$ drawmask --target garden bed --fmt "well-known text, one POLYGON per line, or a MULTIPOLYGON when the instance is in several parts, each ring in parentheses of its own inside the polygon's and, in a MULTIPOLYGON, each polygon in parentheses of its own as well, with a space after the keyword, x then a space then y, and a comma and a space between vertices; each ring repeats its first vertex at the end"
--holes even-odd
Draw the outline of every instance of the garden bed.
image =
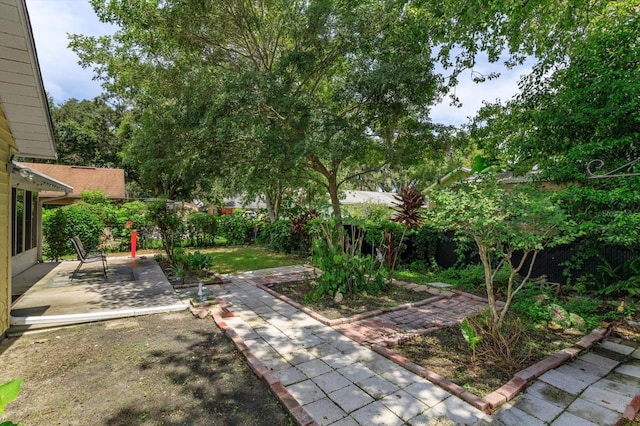
MULTIPOLYGON (((545 359, 561 350, 572 346, 585 334, 574 329, 564 331, 538 327, 525 323, 525 331, 519 335, 518 347, 527 347, 526 353, 510 365, 479 355, 475 361, 471 361, 471 351, 461 332, 460 326, 444 327, 425 335, 409 336, 396 344, 388 346, 387 350, 431 371, 481 398, 495 391, 513 378, 514 374, 545 359)), ((426 293, 395 286, 391 286, 380 295, 358 295, 346 298, 339 304, 329 297, 314 301, 305 300, 305 296, 314 288, 311 282, 278 283, 269 287, 271 290, 320 315, 332 320, 356 315, 367 317, 366 313, 381 309, 384 310, 408 303, 413 303, 427 299, 426 293)))
POLYGON ((331 298, 324 298, 314 301, 306 301, 306 295, 316 289, 311 280, 275 284, 268 287, 272 290, 308 308, 330 320, 348 317, 377 310, 389 308, 408 303, 420 302, 433 296, 429 293, 418 292, 394 285, 387 288, 380 294, 374 295, 370 294, 366 295, 358 294, 345 298, 338 304, 331 298))

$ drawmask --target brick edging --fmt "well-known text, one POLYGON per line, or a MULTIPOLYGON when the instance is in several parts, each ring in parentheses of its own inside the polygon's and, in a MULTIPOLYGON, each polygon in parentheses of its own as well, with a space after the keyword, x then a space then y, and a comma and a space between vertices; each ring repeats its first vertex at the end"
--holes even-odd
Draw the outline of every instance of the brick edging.
POLYGON ((621 426, 627 423, 627 422, 634 421, 640 410, 640 393, 639 395, 634 396, 627 407, 621 418, 615 424, 615 426, 621 426))
MULTIPOLYGON (((511 380, 496 390, 483 397, 479 397, 447 379, 428 369, 412 362, 408 359, 392 351, 383 344, 375 344, 371 346, 373 350, 406 369, 428 380, 469 403, 475 407, 487 413, 492 413, 503 404, 511 400, 527 387, 540 376, 548 371, 576 358, 584 350, 590 349, 593 345, 606 337, 607 329, 597 328, 570 347, 558 351, 543 360, 516 373, 511 380)), ((640 394, 634 406, 637 413, 640 408, 640 394)))
MULTIPOLYGON (((383 314, 407 308, 421 306, 436 302, 445 299, 453 297, 454 293, 447 291, 432 289, 427 292, 433 296, 427 299, 415 302, 411 302, 387 308, 382 308, 351 316, 334 319, 330 319, 310 309, 286 296, 281 294, 267 286, 260 283, 251 283, 255 286, 270 294, 272 296, 287 303, 315 319, 325 325, 333 327, 333 326, 351 323, 383 314)), ((411 288, 415 293, 421 292, 411 288)))
POLYGON ((225 312, 221 314, 213 314, 212 316, 217 326, 224 331, 225 335, 232 340, 237 349, 242 353, 254 373, 268 385, 273 393, 284 407, 289 414, 299 426, 319 426, 301 404, 295 399, 281 382, 278 376, 257 358, 252 353, 240 335, 224 321, 224 318, 236 316, 233 312, 225 312))

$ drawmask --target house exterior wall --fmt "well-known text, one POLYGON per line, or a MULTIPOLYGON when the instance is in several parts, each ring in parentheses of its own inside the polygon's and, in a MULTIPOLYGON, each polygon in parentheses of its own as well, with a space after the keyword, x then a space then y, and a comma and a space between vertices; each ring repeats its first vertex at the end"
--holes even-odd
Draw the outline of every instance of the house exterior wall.
POLYGON ((11 217, 11 189, 10 174, 7 169, 7 165, 10 159, 12 149, 15 149, 15 142, 11 132, 1 102, 0 105, 0 336, 9 328, 9 321, 11 298, 11 217))

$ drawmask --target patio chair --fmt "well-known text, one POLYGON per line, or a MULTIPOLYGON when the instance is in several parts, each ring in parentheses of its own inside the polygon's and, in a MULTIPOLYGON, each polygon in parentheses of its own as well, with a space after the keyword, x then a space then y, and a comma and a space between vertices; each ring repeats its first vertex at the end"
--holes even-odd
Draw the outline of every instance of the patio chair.
POLYGON ((85 263, 89 263, 101 261, 102 263, 104 275, 106 276, 108 267, 107 262, 106 255, 102 252, 96 252, 88 253, 84 248, 83 244, 78 236, 74 236, 70 240, 80 262, 77 267, 71 275, 72 280, 74 276, 80 269, 85 263))

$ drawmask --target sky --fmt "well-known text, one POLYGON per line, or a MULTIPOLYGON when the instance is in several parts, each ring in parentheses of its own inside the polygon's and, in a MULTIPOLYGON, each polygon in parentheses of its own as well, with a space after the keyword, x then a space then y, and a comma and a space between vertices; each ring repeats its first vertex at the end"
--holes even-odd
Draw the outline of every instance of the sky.
MULTIPOLYGON (((91 99, 101 94, 100 82, 93 80, 93 70, 83 69, 78 63, 78 58, 68 47, 69 40, 67 34, 79 34, 99 36, 114 33, 115 27, 100 22, 87 0, 26 0, 35 40, 41 70, 46 91, 53 97, 57 105, 71 98, 82 99, 91 99)), ((479 61, 474 71, 486 75, 493 71, 501 72, 501 78, 480 84, 472 82, 471 71, 467 71, 460 76, 455 92, 464 105, 460 108, 450 106, 450 99, 445 98, 442 103, 433 107, 431 111, 432 122, 456 125, 465 124, 482 105, 483 101, 493 102, 497 100, 506 101, 517 92, 517 83, 520 75, 531 69, 528 65, 512 70, 507 70, 502 66, 479 61)))

